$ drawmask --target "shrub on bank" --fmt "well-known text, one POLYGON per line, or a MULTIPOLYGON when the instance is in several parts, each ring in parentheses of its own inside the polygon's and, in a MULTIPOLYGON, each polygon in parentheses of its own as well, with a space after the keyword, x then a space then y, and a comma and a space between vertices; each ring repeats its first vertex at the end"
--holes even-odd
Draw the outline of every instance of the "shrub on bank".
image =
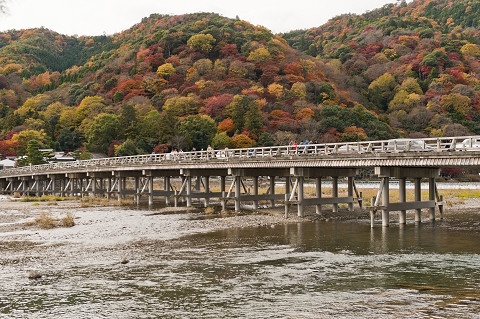
POLYGON ((67 212, 66 216, 60 219, 60 220, 53 217, 50 213, 43 212, 37 217, 36 217, 34 221, 25 223, 26 226, 37 226, 42 229, 52 229, 59 226, 64 227, 73 227, 75 224, 75 220, 74 222, 75 217, 73 213, 67 212))

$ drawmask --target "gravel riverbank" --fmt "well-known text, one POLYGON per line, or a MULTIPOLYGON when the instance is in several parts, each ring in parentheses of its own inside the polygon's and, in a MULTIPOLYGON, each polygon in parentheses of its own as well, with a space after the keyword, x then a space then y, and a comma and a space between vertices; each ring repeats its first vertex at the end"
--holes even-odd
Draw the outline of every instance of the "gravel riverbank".
MULTIPOLYGON (((70 242, 96 246, 119 245, 138 240, 168 240, 195 233, 208 232, 230 228, 261 226, 300 222, 307 220, 329 220, 369 219, 368 211, 357 209, 352 213, 342 209, 336 214, 331 213, 329 209, 325 209, 320 215, 315 214, 311 207, 305 211, 307 216, 303 219, 296 216, 295 206, 291 208, 287 220, 284 216, 284 206, 273 209, 264 209, 256 212, 248 211, 237 214, 233 212, 217 213, 206 215, 203 210, 180 207, 175 208, 141 209, 111 206, 104 207, 98 206, 83 207, 79 201, 38 202, 24 202, 2 197, 0 204, 0 238, 4 241, 18 241, 41 242, 46 244, 65 243, 70 242), (58 227, 51 229, 40 229, 34 220, 42 214, 49 214, 52 218, 59 220, 69 213, 75 217, 75 226, 70 228, 58 227), (167 214, 169 222, 165 223, 167 214), (175 222, 171 222, 173 214, 175 222)), ((480 198, 469 198, 450 202, 445 208, 445 215, 454 214, 467 210, 480 210, 480 198)))

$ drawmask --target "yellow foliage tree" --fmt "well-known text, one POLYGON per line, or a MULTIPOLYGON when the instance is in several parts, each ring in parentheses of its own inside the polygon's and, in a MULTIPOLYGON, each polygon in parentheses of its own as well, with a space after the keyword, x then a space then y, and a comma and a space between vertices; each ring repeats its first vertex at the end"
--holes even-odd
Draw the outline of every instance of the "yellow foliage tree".
POLYGON ((463 45, 461 49, 462 54, 472 56, 480 56, 480 49, 477 44, 469 43, 464 45, 463 45))
POLYGON ((213 48, 213 44, 214 45, 216 41, 214 37, 210 34, 196 34, 191 37, 187 40, 187 44, 190 49, 200 51, 206 53, 210 52, 213 48))
POLYGON ((181 116, 197 114, 199 109, 200 103, 199 97, 193 94, 190 94, 186 97, 182 96, 178 96, 172 97, 166 100, 163 106, 163 110, 172 114, 176 116, 181 116))
POLYGON ((249 138, 247 135, 243 134, 235 134, 231 139, 231 143, 232 147, 237 148, 246 148, 251 147, 254 145, 255 141, 249 138))
POLYGON ((442 96, 440 104, 445 111, 450 112, 454 111, 459 113, 464 116, 468 115, 468 114, 472 108, 471 101, 469 97, 456 93, 452 93, 447 95, 442 96))
POLYGON ((296 97, 303 100, 306 99, 307 94, 306 93, 306 86, 304 83, 300 82, 297 82, 293 84, 290 90, 293 94, 296 97))
POLYGON ((39 143, 40 147, 45 147, 48 143, 48 138, 46 133, 42 130, 39 131, 35 130, 27 129, 13 136, 12 140, 16 142, 18 146, 16 151, 17 155, 25 155, 27 146, 29 141, 35 140, 39 143))
POLYGON ((98 115, 106 112, 106 106, 104 98, 99 96, 88 96, 83 99, 80 103, 76 110, 78 120, 82 121, 86 118, 93 119, 98 115))
POLYGON ((166 63, 164 64, 159 66, 157 69, 156 73, 161 77, 165 79, 168 79, 168 77, 176 72, 176 70, 172 63, 166 63))
POLYGON ((280 99, 282 98, 284 94, 284 90, 283 86, 277 83, 272 83, 267 88, 269 93, 273 95, 278 99, 280 99))
POLYGON ((36 118, 38 117, 38 113, 41 106, 47 104, 50 99, 47 95, 41 94, 40 94, 26 100, 22 106, 21 106, 16 110, 15 110, 14 114, 17 115, 23 119, 23 120, 29 118, 36 118))
POLYGON ((263 63, 267 61, 270 57, 270 53, 268 50, 268 49, 262 47, 250 52, 250 53, 247 59, 249 61, 255 63, 263 63))

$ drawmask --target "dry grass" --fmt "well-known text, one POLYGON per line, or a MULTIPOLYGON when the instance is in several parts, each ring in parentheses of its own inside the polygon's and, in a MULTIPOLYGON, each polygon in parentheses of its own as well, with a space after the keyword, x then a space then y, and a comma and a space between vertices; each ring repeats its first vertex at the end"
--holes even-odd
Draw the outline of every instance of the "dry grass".
POLYGON ((62 201, 66 200, 65 197, 63 197, 52 195, 43 195, 39 197, 24 197, 20 200, 23 202, 47 202, 51 205, 56 205, 57 200, 58 201, 62 201))
POLYGON ((52 217, 50 213, 46 213, 42 212, 35 220, 35 223, 39 228, 44 229, 51 229, 56 227, 57 225, 57 221, 52 217))
POLYGON ((59 226, 64 227, 72 227, 75 225, 74 216, 72 213, 68 212, 65 217, 60 219, 54 218, 51 214, 46 212, 42 212, 38 217, 36 217, 34 221, 25 223, 25 226, 36 226, 42 229, 51 229, 55 228, 59 226))
POLYGON ((61 226, 69 228, 74 226, 75 224, 75 217, 73 213, 69 212, 67 212, 66 216, 61 219, 60 222, 61 226))
POLYGON ((215 207, 211 206, 209 206, 205 208, 205 214, 210 215, 215 213, 216 212, 215 207))

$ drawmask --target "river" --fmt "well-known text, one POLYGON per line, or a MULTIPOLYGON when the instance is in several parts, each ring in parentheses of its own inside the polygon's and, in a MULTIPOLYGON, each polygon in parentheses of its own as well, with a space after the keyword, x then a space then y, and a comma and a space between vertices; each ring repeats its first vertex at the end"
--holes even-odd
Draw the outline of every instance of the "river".
POLYGON ((476 212, 455 213, 433 223, 428 221, 416 225, 411 218, 406 226, 394 224, 386 228, 376 225, 372 230, 369 220, 345 221, 309 221, 285 224, 271 224, 189 233, 187 228, 205 221, 213 223, 222 218, 206 217, 200 212, 148 215, 145 211, 122 209, 99 210, 95 214, 84 208, 73 230, 21 230, 18 235, 8 234, 2 241, 0 279, 0 318, 264 318, 480 318, 480 214, 476 212), (28 269, 40 269, 43 277, 32 281, 25 274, 28 269), (120 232, 124 232, 120 241, 110 240, 120 232), (146 230, 140 236, 127 236, 142 229, 146 230), (121 256, 128 256, 129 263, 119 263, 121 256), (52 232, 63 240, 51 240, 52 232), (88 228, 97 230, 87 236, 88 228), (127 215, 128 219, 111 216, 127 215), (113 226, 105 225, 109 220, 113 226))

